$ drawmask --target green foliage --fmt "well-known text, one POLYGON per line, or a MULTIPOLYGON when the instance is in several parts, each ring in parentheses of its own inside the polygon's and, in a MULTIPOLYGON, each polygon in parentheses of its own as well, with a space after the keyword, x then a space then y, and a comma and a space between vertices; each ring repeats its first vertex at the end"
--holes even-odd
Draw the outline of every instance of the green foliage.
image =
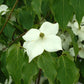
POLYGON ((0 4, 2 4, 4 1, 5 0, 0 0, 0 4))
POLYGON ((1 45, 0 46, 0 84, 1 82, 4 84, 5 79, 9 79, 10 74, 13 80, 13 84, 32 84, 32 80, 34 83, 37 82, 38 78, 37 78, 39 74, 38 74, 40 69, 42 70, 41 75, 41 79, 42 77, 45 78, 46 76, 46 79, 43 84, 77 84, 78 81, 84 83, 84 69, 83 64, 84 66, 84 60, 79 57, 78 54, 78 53, 80 49, 78 47, 78 40, 76 39, 76 35, 74 35, 73 31, 69 28, 67 28, 67 25, 69 21, 71 21, 74 14, 76 15, 76 18, 79 24, 80 24, 81 20, 84 15, 84 0, 19 0, 19 1, 16 5, 12 14, 14 14, 10 17, 14 19, 14 17, 12 16, 15 16, 16 21, 11 21, 9 18, 9 20, 4 28, 2 32, 1 31, 9 15, 9 13, 12 9, 13 5, 15 4, 16 0, 0 0, 0 6, 1 4, 5 4, 8 6, 8 10, 10 10, 4 15, 0 15, 0 44, 1 44, 5 45, 5 48, 1 49, 1 45), (24 40, 23 41, 22 37, 26 32, 28 30, 32 28, 39 28, 40 26, 44 21, 49 21, 53 23, 58 22, 59 24, 59 31, 61 31, 57 34, 68 32, 72 40, 71 45, 73 46, 75 53, 75 57, 73 57, 69 54, 68 50, 64 50, 56 52, 48 53, 44 51, 44 53, 33 60, 29 63, 28 58, 28 57, 24 51, 23 46, 22 48, 24 40), (80 61, 81 59, 81 63, 80 61), (79 76, 80 74, 80 78, 79 76))
POLYGON ((11 40, 12 37, 15 30, 16 29, 12 26, 14 25, 12 25, 9 23, 8 23, 5 28, 4 31, 3 31, 5 36, 6 36, 11 40))
POLYGON ((41 6, 42 0, 32 0, 31 4, 33 9, 35 12, 39 17, 40 19, 41 13, 41 6))
POLYGON ((20 45, 19 44, 15 44, 11 46, 7 51, 7 66, 6 66, 9 74, 12 76, 15 82, 15 84, 20 84, 20 82, 22 77, 21 73, 22 75, 22 69, 24 62, 24 53, 22 49, 20 49, 20 45))
POLYGON ((34 61, 30 63, 27 62, 29 61, 27 61, 23 68, 23 73, 22 77, 23 75, 24 84, 31 84, 33 77, 34 76, 37 74, 39 69, 38 70, 37 63, 34 61))
POLYGON ((73 14, 73 7, 69 4, 69 0, 52 0, 51 3, 51 10, 54 15, 55 20, 58 22, 59 22, 59 23, 62 28, 66 28, 66 26, 68 22, 68 20, 69 22, 73 14))
POLYGON ((84 59, 80 64, 80 71, 84 79, 84 67, 82 67, 84 63, 84 59))
POLYGON ((6 0, 6 4, 11 8, 12 8, 16 0, 6 0))
POLYGON ((83 6, 84 0, 70 0, 70 2, 73 7, 75 11, 74 12, 76 13, 77 19, 80 25, 81 20, 84 15, 84 9, 83 11, 84 7, 84 4, 83 6))
POLYGON ((64 53, 63 55, 59 57, 58 62, 57 76, 57 79, 60 80, 61 84, 72 84, 76 82, 78 80, 79 76, 79 71, 76 67, 74 63, 74 62, 71 57, 68 53, 64 53))
POLYGON ((18 18, 18 21, 20 25, 22 25, 23 28, 28 30, 29 29, 32 27, 34 20, 34 16, 35 16, 32 10, 30 9, 32 8, 25 8, 27 9, 19 10, 17 18, 18 18))
POLYGON ((39 68, 41 68, 43 70, 44 74, 48 79, 50 83, 50 84, 54 84, 53 83, 55 80, 57 74, 54 61, 50 54, 49 53, 45 53, 44 51, 43 55, 41 55, 38 59, 38 64, 39 68))
POLYGON ((1 56, 1 60, 0 58, 1 64, 1 69, 3 73, 4 73, 7 78, 8 76, 8 72, 6 68, 6 63, 7 65, 6 60, 6 52, 4 52, 1 56))

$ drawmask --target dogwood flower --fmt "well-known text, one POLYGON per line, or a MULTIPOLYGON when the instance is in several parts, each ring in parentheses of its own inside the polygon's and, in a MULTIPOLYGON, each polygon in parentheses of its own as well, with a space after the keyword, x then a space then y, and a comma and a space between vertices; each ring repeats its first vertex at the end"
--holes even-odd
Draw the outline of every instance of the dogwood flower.
MULTIPOLYGON (((78 45, 79 49, 78 55, 79 57, 84 59, 84 44, 80 43, 80 41, 78 41, 78 45)), ((70 51, 71 56, 75 56, 74 48, 73 47, 69 49, 69 53, 70 51)))
POLYGON ((4 5, 0 5, 0 11, 1 15, 5 15, 8 10, 7 11, 8 7, 9 6, 2 4, 4 5))
POLYGON ((50 52, 54 52, 60 50, 62 50, 62 46, 60 37, 56 35, 58 32, 59 28, 59 24, 58 23, 54 24, 53 24, 49 22, 44 22, 40 28, 41 29, 33 29, 33 28, 28 31, 23 37, 23 38, 25 41, 23 45, 24 49, 25 47, 25 52, 27 52, 27 54, 29 57, 29 62, 33 61, 31 60, 33 59, 39 55, 41 55, 42 54, 44 50, 50 52))
POLYGON ((82 19, 80 26, 79 25, 76 19, 76 17, 73 18, 75 18, 73 22, 69 22, 68 25, 69 26, 71 27, 74 34, 77 35, 78 35, 80 41, 83 41, 84 39, 84 16, 82 19))
POLYGON ((62 46, 64 50, 68 50, 70 45, 72 41, 70 35, 67 33, 63 33, 61 34, 60 35, 60 36, 62 40, 62 46))

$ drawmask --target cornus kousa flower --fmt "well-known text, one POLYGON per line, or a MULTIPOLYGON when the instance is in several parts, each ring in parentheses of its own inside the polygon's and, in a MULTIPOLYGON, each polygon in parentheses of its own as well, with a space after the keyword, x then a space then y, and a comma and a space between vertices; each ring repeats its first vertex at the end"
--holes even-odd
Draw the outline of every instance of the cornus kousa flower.
POLYGON ((70 35, 67 33, 63 33, 61 34, 60 35, 60 36, 62 40, 62 46, 64 50, 68 50, 70 45, 72 41, 70 35))
POLYGON ((77 21, 75 15, 73 21, 74 22, 69 22, 68 25, 69 26, 71 27, 73 32, 74 32, 75 35, 78 35, 80 41, 83 41, 84 39, 84 16, 82 19, 80 26, 79 25, 77 21))
MULTIPOLYGON (((82 44, 82 43, 78 41, 78 45, 79 49, 78 55, 79 57, 84 59, 84 44, 82 44)), ((75 56, 74 48, 73 47, 69 49, 69 53, 70 51, 71 56, 75 56)))
POLYGON ((62 46, 60 37, 55 35, 58 33, 59 28, 59 24, 57 23, 53 24, 49 22, 44 22, 40 28, 41 29, 30 29, 23 37, 23 38, 25 41, 23 45, 24 49, 25 47, 25 52, 27 52, 27 54, 29 57, 29 62, 32 62, 30 61, 39 55, 42 54, 44 50, 50 52, 56 52, 54 51, 62 50, 62 46))
POLYGON ((8 6, 3 4, 4 5, 0 5, 0 14, 2 15, 6 14, 6 13, 8 10, 8 6))

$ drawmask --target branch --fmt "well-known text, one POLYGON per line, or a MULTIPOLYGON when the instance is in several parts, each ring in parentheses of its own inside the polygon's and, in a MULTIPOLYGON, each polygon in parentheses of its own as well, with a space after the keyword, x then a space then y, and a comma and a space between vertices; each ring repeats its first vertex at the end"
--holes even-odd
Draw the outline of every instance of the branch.
POLYGON ((40 68, 39 73, 37 83, 38 84, 40 84, 41 73, 42 71, 40 68))
POLYGON ((10 46, 16 41, 24 35, 27 31, 25 32, 20 35, 14 40, 10 43, 9 42, 9 46, 10 46))
POLYGON ((16 0, 16 1, 8 17, 8 18, 5 23, 0 32, 0 35, 2 33, 4 29, 10 18, 17 4, 19 0, 16 0))

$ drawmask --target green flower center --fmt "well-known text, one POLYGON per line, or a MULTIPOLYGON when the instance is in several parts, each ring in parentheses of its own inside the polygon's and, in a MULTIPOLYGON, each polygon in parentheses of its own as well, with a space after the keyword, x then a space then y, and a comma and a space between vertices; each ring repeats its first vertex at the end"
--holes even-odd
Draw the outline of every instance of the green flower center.
POLYGON ((44 33, 40 33, 39 37, 40 36, 42 39, 44 37, 44 33))

